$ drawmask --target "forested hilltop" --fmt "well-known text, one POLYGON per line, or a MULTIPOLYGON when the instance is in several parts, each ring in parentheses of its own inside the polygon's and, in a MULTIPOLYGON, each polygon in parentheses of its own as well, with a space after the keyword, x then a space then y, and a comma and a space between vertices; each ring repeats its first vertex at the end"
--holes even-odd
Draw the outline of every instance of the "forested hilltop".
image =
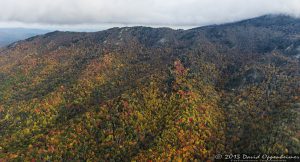
POLYGON ((93 33, 53 32, 15 43, 1 49, 0 54, 0 161, 10 160, 39 161, 179 161, 197 160, 202 161, 213 160, 216 154, 231 153, 248 153, 285 154, 300 153, 299 115, 300 111, 300 19, 279 15, 269 15, 234 23, 196 28, 188 30, 175 30, 167 28, 134 27, 116 28, 93 33))

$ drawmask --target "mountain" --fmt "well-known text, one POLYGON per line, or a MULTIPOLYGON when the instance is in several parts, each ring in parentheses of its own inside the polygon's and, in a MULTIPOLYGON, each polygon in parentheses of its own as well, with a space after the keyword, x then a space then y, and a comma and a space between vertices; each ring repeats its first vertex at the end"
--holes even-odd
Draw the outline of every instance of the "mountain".
POLYGON ((196 160, 201 161, 214 160, 216 154, 295 154, 300 152, 299 114, 300 110, 300 20, 285 15, 268 15, 260 17, 228 24, 207 26, 188 30, 175 30, 167 28, 134 27, 116 28, 93 33, 53 32, 23 40, 1 49, 0 57, 0 160, 75 161, 182 161, 196 160))
POLYGON ((14 28, 0 28, 0 47, 2 47, 14 42, 25 39, 38 35, 44 34, 50 31, 47 30, 33 29, 14 28))

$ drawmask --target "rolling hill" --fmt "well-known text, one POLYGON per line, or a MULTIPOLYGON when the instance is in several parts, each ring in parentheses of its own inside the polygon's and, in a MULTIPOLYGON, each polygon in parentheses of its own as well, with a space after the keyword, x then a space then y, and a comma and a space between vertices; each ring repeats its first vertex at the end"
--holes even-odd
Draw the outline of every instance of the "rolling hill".
POLYGON ((47 30, 33 29, 14 28, 0 28, 0 47, 2 47, 10 44, 17 41, 25 39, 38 35, 44 34, 50 31, 47 30))

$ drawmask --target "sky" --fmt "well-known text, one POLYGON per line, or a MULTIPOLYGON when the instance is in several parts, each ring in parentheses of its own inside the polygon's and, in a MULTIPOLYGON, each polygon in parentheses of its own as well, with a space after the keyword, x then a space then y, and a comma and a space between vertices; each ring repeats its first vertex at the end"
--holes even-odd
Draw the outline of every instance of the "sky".
POLYGON ((188 28, 214 24, 221 24, 259 16, 267 14, 285 14, 300 17, 300 0, 0 0, 0 28, 14 27, 37 28, 65 30, 99 30, 112 27, 133 26, 150 26, 155 27, 188 28))

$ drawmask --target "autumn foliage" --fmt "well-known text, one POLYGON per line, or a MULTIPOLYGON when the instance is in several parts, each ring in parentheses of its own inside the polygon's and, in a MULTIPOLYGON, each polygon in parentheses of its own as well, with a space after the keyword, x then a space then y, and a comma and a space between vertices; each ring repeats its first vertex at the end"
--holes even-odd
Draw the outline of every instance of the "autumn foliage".
POLYGON ((70 33, 56 32, 37 37, 3 49, 0 53, 0 161, 203 161, 213 161, 216 154, 231 153, 246 153, 287 154, 300 152, 299 119, 300 88, 299 81, 299 61, 279 50, 267 51, 276 41, 262 47, 261 40, 254 39, 248 42, 243 38, 252 31, 266 42, 268 30, 254 30, 255 26, 238 26, 236 28, 226 27, 219 29, 215 27, 183 31, 179 30, 143 28, 143 27, 114 29, 93 33, 70 33), (159 41, 163 38, 169 41, 159 41), (239 33, 245 29, 246 33, 239 33))

